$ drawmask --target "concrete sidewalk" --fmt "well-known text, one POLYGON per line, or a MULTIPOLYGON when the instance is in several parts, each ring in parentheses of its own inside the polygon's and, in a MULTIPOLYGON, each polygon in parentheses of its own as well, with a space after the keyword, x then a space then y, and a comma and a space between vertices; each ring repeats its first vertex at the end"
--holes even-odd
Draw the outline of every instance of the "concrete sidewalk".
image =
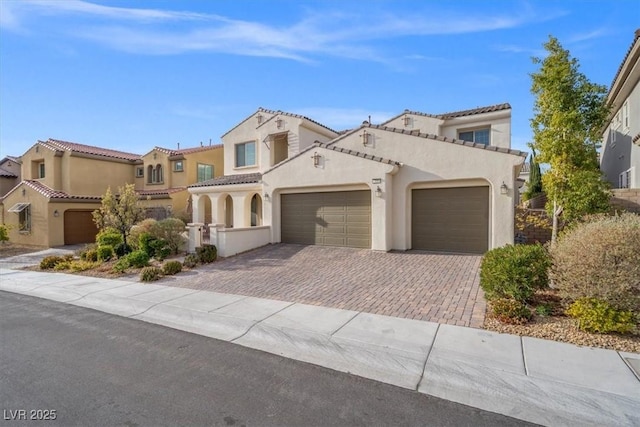
POLYGON ((582 347, 550 341, 495 333, 478 329, 315 306, 205 291, 63 274, 0 269, 0 290, 41 297, 176 328, 395 385, 482 409, 545 425, 598 425, 625 426, 640 425, 640 380, 632 370, 640 371, 640 354, 582 347))

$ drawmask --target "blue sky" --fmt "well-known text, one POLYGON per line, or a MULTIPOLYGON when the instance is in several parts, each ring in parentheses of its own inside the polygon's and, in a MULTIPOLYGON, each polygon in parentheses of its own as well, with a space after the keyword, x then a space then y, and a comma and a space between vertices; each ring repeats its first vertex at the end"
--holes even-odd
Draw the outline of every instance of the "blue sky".
POLYGON ((0 155, 20 155, 39 139, 54 138, 143 154, 156 145, 171 148, 180 143, 182 148, 219 141, 222 134, 260 107, 302 114, 338 130, 357 126, 370 115, 375 124, 408 109, 435 114, 506 102, 512 105, 512 148, 525 150, 531 135, 529 120, 533 113, 529 74, 537 69, 530 57, 544 55, 542 45, 552 33, 581 62, 581 69, 592 81, 609 86, 632 40, 634 30, 640 26, 640 4, 639 0, 595 1, 160 1, 24 1, 0 0, 0 155))

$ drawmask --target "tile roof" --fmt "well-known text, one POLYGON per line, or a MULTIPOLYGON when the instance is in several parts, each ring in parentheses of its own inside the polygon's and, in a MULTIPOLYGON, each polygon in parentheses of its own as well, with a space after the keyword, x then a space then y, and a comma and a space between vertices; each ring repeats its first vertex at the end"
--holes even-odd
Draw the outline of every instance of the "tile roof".
MULTIPOLYGON (((55 190, 47 186, 39 181, 33 180, 26 180, 21 183, 33 189, 39 193, 50 199, 58 199, 81 200, 94 200, 99 201, 103 198, 100 196, 88 196, 70 195, 66 192, 60 191, 55 190)), ((11 191, 13 191, 19 186, 17 186, 11 191)))
POLYGON ((315 141, 315 146, 317 147, 335 151, 374 161, 382 163, 396 165, 401 166, 403 163, 396 161, 387 159, 380 157, 375 156, 357 151, 335 146, 336 145, 329 145, 326 143, 322 143, 318 141, 315 141))
POLYGON ((163 195, 167 195, 186 190, 188 188, 186 187, 177 187, 173 188, 166 189, 150 190, 136 190, 136 194, 140 196, 146 196, 163 195))
POLYGON ((157 146, 151 151, 156 150, 162 152, 171 156, 189 154, 197 152, 206 151, 210 150, 223 148, 223 144, 216 144, 214 145, 210 145, 200 146, 182 149, 177 149, 175 150, 157 146))
POLYGON ((0 167, 0 177, 15 178, 19 177, 18 176, 12 172, 6 170, 0 167))
POLYGON ((632 142, 635 143, 639 141, 640 141, 640 133, 637 134, 632 138, 632 142))
POLYGON ((406 109, 401 113, 382 123, 384 125, 406 114, 416 115, 440 119, 442 120, 455 118, 487 113, 504 110, 511 109, 510 103, 501 103, 503 104, 498 104, 471 109, 438 114, 433 114, 410 110, 406 109))
POLYGON ((38 143, 54 150, 60 150, 94 155, 131 161, 141 160, 141 156, 137 154, 102 148, 100 147, 93 146, 65 141, 57 140, 49 138, 47 141, 38 141, 38 143))
POLYGON ((608 96, 610 96, 613 88, 624 67, 627 60, 631 54, 635 45, 640 39, 640 28, 635 30, 633 40, 626 53, 620 65, 610 86, 609 92, 608 96))
POLYGON ((190 185, 189 188, 209 186, 235 185, 242 184, 257 183, 261 181, 262 175, 261 173, 249 173, 251 174, 229 175, 219 177, 209 180, 190 185))
POLYGON ((20 164, 22 163, 20 158, 18 157, 11 156, 7 155, 0 161, 0 164, 4 163, 8 161, 12 161, 15 163, 20 164))
POLYGON ((281 111, 282 110, 272 110, 259 107, 257 111, 247 117, 235 126, 223 134, 222 137, 223 137, 230 133, 234 130, 253 117, 257 113, 263 112, 273 115, 269 119, 263 122, 258 126, 256 128, 261 126, 270 120, 277 115, 283 115, 291 117, 304 119, 308 121, 318 125, 334 133, 338 134, 338 132, 316 121, 305 116, 300 115, 281 111))

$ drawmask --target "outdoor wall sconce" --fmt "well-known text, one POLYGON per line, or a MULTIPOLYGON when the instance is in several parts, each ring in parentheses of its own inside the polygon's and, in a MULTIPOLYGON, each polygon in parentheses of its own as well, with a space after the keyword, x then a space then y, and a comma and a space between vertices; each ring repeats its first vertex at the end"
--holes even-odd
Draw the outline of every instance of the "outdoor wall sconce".
POLYGON ((362 134, 361 133, 363 146, 367 146, 369 142, 369 137, 370 135, 365 129, 362 134))
POLYGON ((377 197, 381 197, 382 195, 382 190, 379 185, 378 187, 377 185, 376 191, 375 189, 375 194, 377 197))
POLYGON ((278 129, 281 129, 283 126, 283 120, 281 118, 277 118, 279 119, 276 119, 276 125, 278 129))
POLYGON ((26 190, 24 187, 22 190, 22 196, 25 196, 26 194, 26 190))
POLYGON ((265 192, 264 194, 264 198, 267 202, 268 200, 269 202, 270 198, 269 194, 265 192))
POLYGON ((56 210, 54 210, 53 215, 55 217, 59 217, 59 212, 56 208, 56 210))
POLYGON ((318 167, 320 163, 320 161, 321 155, 316 152, 314 152, 314 154, 311 158, 313 159, 313 163, 314 167, 318 167))
POLYGON ((405 115, 403 120, 405 128, 406 127, 410 125, 410 117, 405 115))
POLYGON ((508 194, 508 190, 509 190, 507 186, 503 181, 502 185, 500 187, 500 193, 504 195, 508 194))

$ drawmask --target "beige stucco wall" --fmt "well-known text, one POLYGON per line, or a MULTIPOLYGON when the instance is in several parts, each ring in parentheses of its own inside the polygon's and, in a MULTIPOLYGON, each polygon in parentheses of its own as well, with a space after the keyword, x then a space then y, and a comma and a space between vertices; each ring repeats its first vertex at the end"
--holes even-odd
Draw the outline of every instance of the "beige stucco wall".
POLYGON ((9 233, 10 241, 21 244, 40 246, 49 246, 48 211, 48 199, 28 186, 21 184, 3 200, 4 218, 5 224, 9 226, 9 233), (18 203, 31 203, 31 232, 19 232, 19 214, 7 211, 13 206, 18 203), (24 188, 25 195, 21 194, 24 188))
POLYGON ((62 176, 61 172, 62 166, 62 162, 61 157, 56 156, 56 152, 39 144, 35 144, 21 156, 22 164, 21 174, 23 180, 38 180, 51 188, 61 189, 62 185, 62 176), (42 179, 38 178, 38 168, 37 164, 41 162, 45 162, 45 177, 42 179))
POLYGON ((0 197, 4 196, 6 194, 17 185, 20 181, 18 178, 0 177, 0 197))
POLYGON ((101 204, 99 201, 81 202, 62 202, 52 201, 47 205, 48 223, 48 246, 51 247, 64 245, 64 220, 65 212, 69 210, 90 210, 92 211, 100 208, 101 204), (58 211, 58 216, 53 215, 56 210, 58 211))
POLYGON ((198 182, 197 178, 197 163, 213 165, 213 178, 224 175, 225 162, 224 149, 221 147, 209 150, 185 154, 184 167, 184 173, 172 172, 172 187, 178 187, 190 185, 198 182))
POLYGON ((384 124, 385 126, 400 129, 405 129, 409 131, 417 130, 422 133, 433 134, 439 135, 441 131, 440 127, 444 122, 444 120, 432 117, 425 116, 408 113, 395 118, 384 124), (408 117, 408 122, 405 126, 405 116, 408 117))
POLYGON ((99 196, 103 195, 110 186, 113 193, 117 192, 117 188, 133 182, 135 167, 134 163, 123 163, 115 161, 108 161, 71 155, 67 151, 63 157, 63 165, 62 169, 63 181, 62 191, 72 195, 82 195, 99 196))
POLYGON ((172 174, 171 164, 168 159, 169 155, 161 151, 155 149, 142 156, 144 172, 144 177, 142 181, 138 180, 135 182, 138 184, 142 184, 142 189, 147 190, 158 190, 171 188, 172 174), (159 163, 162 167, 163 177, 163 181, 159 183, 149 183, 148 167, 151 166, 155 168, 159 163))

